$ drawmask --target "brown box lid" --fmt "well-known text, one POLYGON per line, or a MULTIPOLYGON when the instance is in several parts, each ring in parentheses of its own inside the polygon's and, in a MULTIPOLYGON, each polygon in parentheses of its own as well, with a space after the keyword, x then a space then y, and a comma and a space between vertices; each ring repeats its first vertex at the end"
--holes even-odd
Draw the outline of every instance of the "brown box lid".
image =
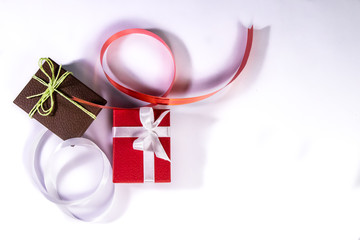
MULTIPOLYGON (((54 108, 52 112, 49 116, 43 116, 36 112, 33 117, 50 130, 64 140, 75 137, 81 137, 90 125, 94 119, 86 113, 69 101, 56 92, 53 93, 54 101, 54 108)), ((106 100, 104 99, 77 79, 70 73, 57 89, 68 97, 76 97, 94 103, 102 105, 106 105, 106 100)), ((29 113, 39 100, 41 96, 27 99, 27 97, 44 92, 48 88, 36 80, 33 77, 13 102, 26 112, 29 113)), ((101 111, 101 108, 80 104, 86 109, 96 115, 101 111)), ((39 69, 35 75, 46 82, 50 82, 49 81, 45 74, 39 69)), ((51 71, 48 63, 44 62, 43 67, 46 73, 48 73, 51 77, 51 71)), ((59 67, 57 63, 50 59, 54 65, 55 75, 57 74, 59 67)), ((50 98, 48 98, 44 105, 45 108, 50 107, 50 98)), ((60 76, 67 71, 61 67, 60 76)))

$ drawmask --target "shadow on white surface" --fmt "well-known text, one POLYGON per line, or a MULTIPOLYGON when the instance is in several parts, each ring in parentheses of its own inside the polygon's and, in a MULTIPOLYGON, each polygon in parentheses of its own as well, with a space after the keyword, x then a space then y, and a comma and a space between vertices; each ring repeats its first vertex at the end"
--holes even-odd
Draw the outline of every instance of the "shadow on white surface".
POLYGON ((184 189, 200 188, 203 184, 203 174, 206 162, 207 156, 206 150, 207 142, 212 127, 216 120, 212 117, 208 116, 204 113, 192 114, 184 114, 177 110, 174 120, 172 122, 172 166, 172 184, 165 186, 170 189, 184 189))
POLYGON ((225 104, 226 101, 232 99, 236 98, 247 92, 257 80, 263 66, 263 64, 266 58, 270 35, 271 30, 270 26, 259 29, 254 29, 253 36, 253 41, 251 50, 248 61, 246 66, 239 76, 230 86, 225 89, 226 94, 221 94, 221 97, 217 98, 212 104, 219 105, 225 104))
POLYGON ((187 92, 191 85, 191 81, 192 67, 190 54, 187 49, 183 41, 171 32, 162 30, 157 28, 150 28, 146 29, 154 33, 162 38, 170 48, 174 56, 176 67, 176 74, 174 84, 171 90, 171 94, 179 95, 183 94, 187 92))

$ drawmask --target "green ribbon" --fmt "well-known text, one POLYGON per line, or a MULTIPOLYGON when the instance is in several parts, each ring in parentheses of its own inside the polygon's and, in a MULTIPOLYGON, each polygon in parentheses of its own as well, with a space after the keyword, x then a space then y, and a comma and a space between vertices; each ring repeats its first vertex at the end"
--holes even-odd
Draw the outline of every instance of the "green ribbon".
POLYGON ((63 75, 59 76, 62 66, 60 65, 57 73, 55 77, 55 68, 53 62, 48 58, 40 58, 38 64, 41 71, 45 74, 49 81, 48 83, 42 79, 34 75, 33 78, 48 88, 45 91, 41 93, 27 97, 28 99, 41 96, 39 100, 29 113, 31 119, 36 112, 43 116, 46 116, 50 115, 54 108, 54 100, 53 93, 55 92, 57 93, 76 106, 91 117, 91 118, 96 119, 96 115, 95 115, 83 107, 79 104, 68 97, 58 90, 57 89, 60 85, 66 78, 66 77, 72 73, 67 71, 63 75), (47 74, 43 67, 44 60, 49 65, 51 72, 51 77, 47 74), (44 104, 50 96, 51 106, 47 109, 44 108, 44 104))

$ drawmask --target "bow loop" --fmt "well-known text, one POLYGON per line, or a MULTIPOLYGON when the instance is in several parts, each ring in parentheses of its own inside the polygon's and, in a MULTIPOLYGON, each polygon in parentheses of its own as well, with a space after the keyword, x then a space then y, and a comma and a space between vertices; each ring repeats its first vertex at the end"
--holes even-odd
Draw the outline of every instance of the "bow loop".
POLYGON ((144 108, 140 108, 140 115, 139 115, 141 123, 142 123, 143 127, 149 131, 151 131, 155 128, 154 123, 154 116, 153 109, 149 107, 142 107, 144 108))

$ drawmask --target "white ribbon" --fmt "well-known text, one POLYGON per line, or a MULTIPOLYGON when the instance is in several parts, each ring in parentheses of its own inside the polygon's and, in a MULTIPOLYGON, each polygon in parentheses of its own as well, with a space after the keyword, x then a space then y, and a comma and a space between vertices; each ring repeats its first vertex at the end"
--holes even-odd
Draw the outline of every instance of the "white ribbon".
POLYGON ((144 181, 154 182, 154 154, 159 158, 164 159, 162 160, 170 161, 170 159, 167 155, 166 152, 161 143, 159 137, 170 137, 170 127, 159 127, 159 125, 165 116, 170 112, 169 110, 162 112, 158 119, 155 122, 154 117, 154 113, 152 107, 141 107, 139 113, 140 120, 143 126, 141 127, 113 127, 113 138, 132 137, 138 137, 133 143, 133 149, 143 151, 144 163, 144 181))
POLYGON ((45 163, 45 167, 43 170, 41 166, 43 148, 46 142, 51 140, 51 136, 56 136, 48 130, 39 136, 34 145, 30 156, 28 168, 30 174, 33 179, 36 186, 46 198, 56 204, 68 215, 77 219, 90 222, 95 222, 105 220, 104 216, 108 214, 113 200, 115 191, 111 176, 112 176, 112 168, 109 161, 106 156, 96 144, 89 140, 84 138, 74 138, 63 141, 56 147, 45 163), (60 196, 58 185, 58 178, 60 174, 64 174, 66 167, 53 161, 54 157, 62 151, 66 151, 76 146, 95 151, 98 155, 98 160, 102 162, 102 175, 97 185, 92 192, 82 197, 70 200, 64 199, 60 196), (101 203, 102 207, 100 209, 96 204, 101 203))

